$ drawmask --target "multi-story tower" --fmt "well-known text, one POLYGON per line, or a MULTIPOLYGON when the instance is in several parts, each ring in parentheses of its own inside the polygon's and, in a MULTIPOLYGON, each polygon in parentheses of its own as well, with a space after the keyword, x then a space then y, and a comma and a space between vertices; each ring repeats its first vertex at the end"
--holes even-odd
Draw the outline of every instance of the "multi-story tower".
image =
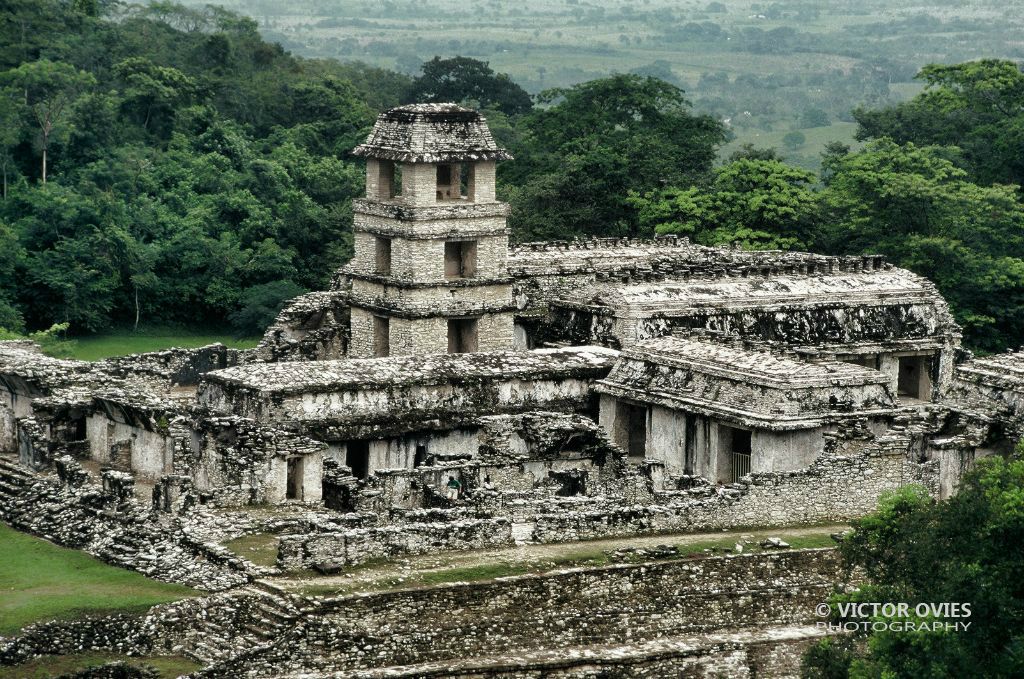
POLYGON ((398 107, 380 115, 368 139, 353 152, 367 159, 366 198, 354 201, 354 256, 347 269, 352 282, 351 338, 350 357, 473 352, 511 349, 513 344, 513 301, 506 263, 508 249, 507 204, 495 200, 495 161, 512 157, 496 144, 481 114, 452 104, 420 104, 398 107))

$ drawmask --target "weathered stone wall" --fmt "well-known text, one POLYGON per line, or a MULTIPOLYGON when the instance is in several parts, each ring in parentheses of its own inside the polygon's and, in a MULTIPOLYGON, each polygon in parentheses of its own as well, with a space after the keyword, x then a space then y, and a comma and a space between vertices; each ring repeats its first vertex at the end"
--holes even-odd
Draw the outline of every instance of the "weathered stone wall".
POLYGON ((373 233, 357 230, 354 237, 355 254, 346 267, 347 273, 419 284, 430 283, 443 285, 452 281, 445 276, 445 242, 452 240, 475 240, 477 249, 475 278, 483 280, 507 279, 506 263, 508 252, 508 240, 505 230, 504 216, 486 217, 469 217, 458 219, 418 221, 411 225, 399 221, 361 215, 358 220, 361 228, 372 229, 373 233), (385 275, 377 270, 376 253, 376 239, 378 235, 392 239, 390 273, 385 275))
MULTIPOLYGON (((631 643, 627 645, 561 649, 501 656, 418 664, 399 668, 335 674, 330 676, 379 677, 385 672, 388 677, 422 679, 436 677, 467 679, 478 677, 503 677, 509 679, 599 679, 607 677, 629 677, 633 679, 662 679, 666 677, 728 677, 732 679, 756 679, 760 677, 797 677, 799 673, 803 654, 810 645, 824 636, 823 630, 811 625, 789 625, 734 632, 715 633, 631 643)), ((280 679, 305 679, 308 674, 288 674, 280 679)))
POLYGON ((362 307, 401 317, 416 318, 431 318, 437 316, 454 317, 467 316, 506 311, 512 312, 512 302, 507 284, 473 283, 473 279, 463 279, 445 282, 433 287, 408 287, 391 285, 373 280, 356 280, 352 282, 352 303, 362 307))
POLYGON ((105 359, 97 363, 97 368, 111 375, 119 377, 137 377, 141 375, 147 375, 164 379, 175 385, 196 385, 203 374, 212 370, 222 369, 237 364, 237 351, 229 349, 224 345, 218 343, 198 348, 173 348, 161 351, 143 353, 105 359))
POLYGON ((359 564, 374 559, 457 550, 481 549, 514 545, 510 524, 506 518, 497 519, 461 520, 439 523, 416 523, 400 527, 386 527, 359 529, 342 533, 316 533, 304 535, 285 535, 280 538, 278 562, 282 567, 293 569, 311 568, 325 572, 333 572, 345 566, 359 564))
POLYGON ((222 505, 275 504, 288 500, 288 459, 301 457, 301 481, 296 487, 301 490, 300 496, 289 499, 315 504, 321 500, 322 459, 326 445, 318 441, 261 425, 254 421, 239 417, 202 413, 188 424, 187 438, 174 463, 180 472, 188 472, 199 492, 212 496, 211 500, 222 505))
POLYGON ((107 616, 91 616, 84 619, 51 621, 32 625, 22 630, 16 637, 5 640, 0 636, 0 666, 17 664, 37 655, 59 655, 74 654, 92 651, 109 651, 125 655, 143 655, 151 649, 150 639, 140 626, 143 616, 137 615, 115 614, 107 616))
POLYGON ((0 519, 18 529, 45 537, 56 543, 85 551, 115 565, 135 570, 157 579, 213 591, 248 582, 247 565, 225 548, 201 542, 186 535, 179 524, 138 505, 123 486, 102 488, 87 483, 88 477, 75 460, 65 457, 56 460, 61 479, 31 474, 5 459, 0 458, 0 519))
POLYGON ((520 576, 487 583, 465 584, 352 596, 326 602, 271 646, 203 674, 208 677, 260 676, 271 668, 274 673, 348 671, 378 667, 454 662, 476 657, 504 658, 539 650, 636 643, 640 641, 746 628, 814 623, 814 605, 824 600, 842 577, 838 555, 830 549, 759 555, 747 555, 568 571, 540 576, 520 576))
POLYGON ((767 276, 798 273, 807 275, 844 272, 881 270, 887 266, 880 256, 850 257, 833 257, 802 252, 754 251, 698 246, 683 238, 669 236, 652 239, 607 238, 583 240, 524 243, 512 247, 509 254, 509 272, 514 280, 513 288, 521 310, 541 307, 557 299, 575 299, 583 289, 592 290, 603 285, 611 287, 643 282, 657 282, 705 276, 767 276))
POLYGON ((278 315, 273 323, 265 332, 256 351, 258 358, 263 361, 325 360, 344 358, 347 354, 350 338, 349 310, 350 294, 347 290, 309 293, 291 300, 278 315))
POLYGON ((500 352, 323 363, 314 366, 302 363, 268 365, 265 369, 235 369, 209 375, 199 390, 199 401, 217 412, 229 412, 265 422, 299 422, 309 434, 328 442, 356 439, 381 439, 427 428, 438 430, 456 428, 478 416, 544 409, 571 412, 589 411, 592 406, 591 383, 606 375, 617 354, 604 348, 579 348, 530 352, 500 352))
POLYGON ((922 484, 934 494, 938 492, 938 460, 919 462, 919 452, 912 437, 894 432, 878 439, 840 441, 833 436, 827 441, 825 452, 806 469, 787 472, 753 473, 739 483, 712 486, 701 478, 687 490, 656 492, 652 502, 643 505, 574 512, 569 511, 536 515, 533 539, 544 542, 556 542, 633 535, 639 533, 706 531, 754 526, 790 525, 844 522, 874 511, 882 493, 913 483, 922 484))

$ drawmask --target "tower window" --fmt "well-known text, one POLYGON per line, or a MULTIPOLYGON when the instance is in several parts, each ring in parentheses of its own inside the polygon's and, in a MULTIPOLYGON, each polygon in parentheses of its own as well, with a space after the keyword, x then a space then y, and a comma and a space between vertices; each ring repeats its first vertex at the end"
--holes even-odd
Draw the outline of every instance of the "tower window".
POLYGON ((450 319, 448 322, 448 353, 470 353, 478 350, 478 319, 450 319))
POLYGON ((458 173, 458 165, 437 165, 437 200, 440 201, 450 200, 459 198, 458 173))
POLYGON ((387 357, 390 353, 390 323, 388 317, 378 316, 374 316, 374 340, 373 353, 375 357, 387 357))
POLYGON ((391 263, 392 243, 391 239, 380 237, 375 237, 375 273, 382 275, 391 275, 391 263))
POLYGON ((445 278, 449 279, 468 278, 475 277, 476 273, 477 251, 477 241, 451 241, 445 243, 445 278))
POLYGON ((376 182, 377 184, 377 196, 370 196, 380 200, 387 200, 392 199, 401 194, 401 170, 399 166, 393 162, 384 160, 378 160, 376 164, 377 172, 376 182))

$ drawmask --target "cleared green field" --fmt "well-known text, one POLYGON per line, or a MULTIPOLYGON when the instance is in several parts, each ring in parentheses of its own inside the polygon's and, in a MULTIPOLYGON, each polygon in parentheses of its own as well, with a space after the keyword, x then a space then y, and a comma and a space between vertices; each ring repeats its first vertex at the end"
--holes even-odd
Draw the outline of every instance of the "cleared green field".
POLYGON ((0 635, 11 635, 30 623, 53 619, 73 619, 84 615, 117 612, 142 612, 154 605, 177 600, 198 594, 190 588, 151 580, 138 573, 108 565, 82 552, 57 546, 49 542, 15 530, 0 522, 0 608, 0 635))
POLYGON ((848 145, 855 150, 864 145, 853 138, 857 128, 857 123, 847 122, 838 122, 828 126, 798 130, 805 136, 805 142, 800 146, 790 150, 784 146, 783 139, 791 130, 765 131, 752 129, 742 130, 733 130, 737 137, 719 149, 719 158, 724 160, 746 143, 752 144, 755 148, 775 148, 787 162, 816 172, 820 168, 821 154, 829 142, 840 142, 848 145))
POLYGON ((237 339, 228 335, 206 334, 152 334, 125 334, 109 335, 81 338, 60 347, 55 353, 63 357, 91 361, 111 357, 166 349, 174 347, 187 348, 195 348, 219 342, 233 348, 243 349, 255 347, 259 343, 259 338, 237 339))
POLYGON ((201 668, 200 664, 189 659, 175 656, 132 658, 101 653, 85 653, 65 656, 43 656, 19 665, 0 668, 0 679, 48 679, 62 676, 88 668, 114 661, 121 661, 133 666, 148 666, 158 671, 161 677, 169 679, 191 673, 201 668))

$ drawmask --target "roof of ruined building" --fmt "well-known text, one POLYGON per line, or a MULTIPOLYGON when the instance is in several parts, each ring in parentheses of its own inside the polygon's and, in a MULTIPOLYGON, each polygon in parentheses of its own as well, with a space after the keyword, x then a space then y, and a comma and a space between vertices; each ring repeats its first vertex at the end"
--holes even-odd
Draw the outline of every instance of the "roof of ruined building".
POLYGON ((601 347, 575 347, 521 352, 514 351, 402 356, 382 358, 244 365, 208 373, 203 377, 208 382, 272 394, 306 394, 423 385, 472 383, 485 381, 568 376, 578 373, 591 373, 608 369, 618 355, 617 351, 601 347))
POLYGON ((479 112, 450 103, 431 103, 401 106, 380 114, 366 141, 353 150, 354 155, 408 163, 431 163, 511 159, 512 155, 495 143, 484 117, 479 112))
POLYGON ((87 377, 94 368, 93 364, 83 361, 53 358, 42 353, 41 348, 33 342, 23 341, 2 341, 0 345, 0 375, 15 377, 45 390, 66 386, 69 382, 87 377))
POLYGON ((706 272, 755 272, 770 269, 782 274, 787 269, 813 269, 819 271, 849 270, 867 263, 870 268, 890 268, 882 256, 850 257, 836 257, 804 252, 769 250, 751 251, 725 247, 696 245, 685 238, 662 236, 652 239, 620 238, 600 238, 524 243, 510 246, 508 264, 512 276, 523 277, 551 274, 608 273, 636 273, 666 276, 706 272))
POLYGON ((810 275, 786 275, 710 278, 695 278, 686 280, 612 287, 598 290, 585 304, 639 312, 669 313, 677 311, 724 306, 731 307, 785 305, 809 302, 819 304, 840 302, 878 304, 890 303, 894 299, 939 299, 938 293, 926 279, 905 270, 893 268, 887 270, 853 273, 810 275))
POLYGON ((1011 352, 974 359, 956 367, 956 377, 995 386, 1020 390, 1024 387, 1024 350, 1011 352))
POLYGON ((878 371, 857 365, 837 362, 808 363, 764 351, 674 337, 663 337, 625 351, 607 378, 598 382, 597 391, 641 402, 707 415, 766 429, 799 429, 819 426, 828 419, 892 411, 897 405, 887 376, 878 371))

